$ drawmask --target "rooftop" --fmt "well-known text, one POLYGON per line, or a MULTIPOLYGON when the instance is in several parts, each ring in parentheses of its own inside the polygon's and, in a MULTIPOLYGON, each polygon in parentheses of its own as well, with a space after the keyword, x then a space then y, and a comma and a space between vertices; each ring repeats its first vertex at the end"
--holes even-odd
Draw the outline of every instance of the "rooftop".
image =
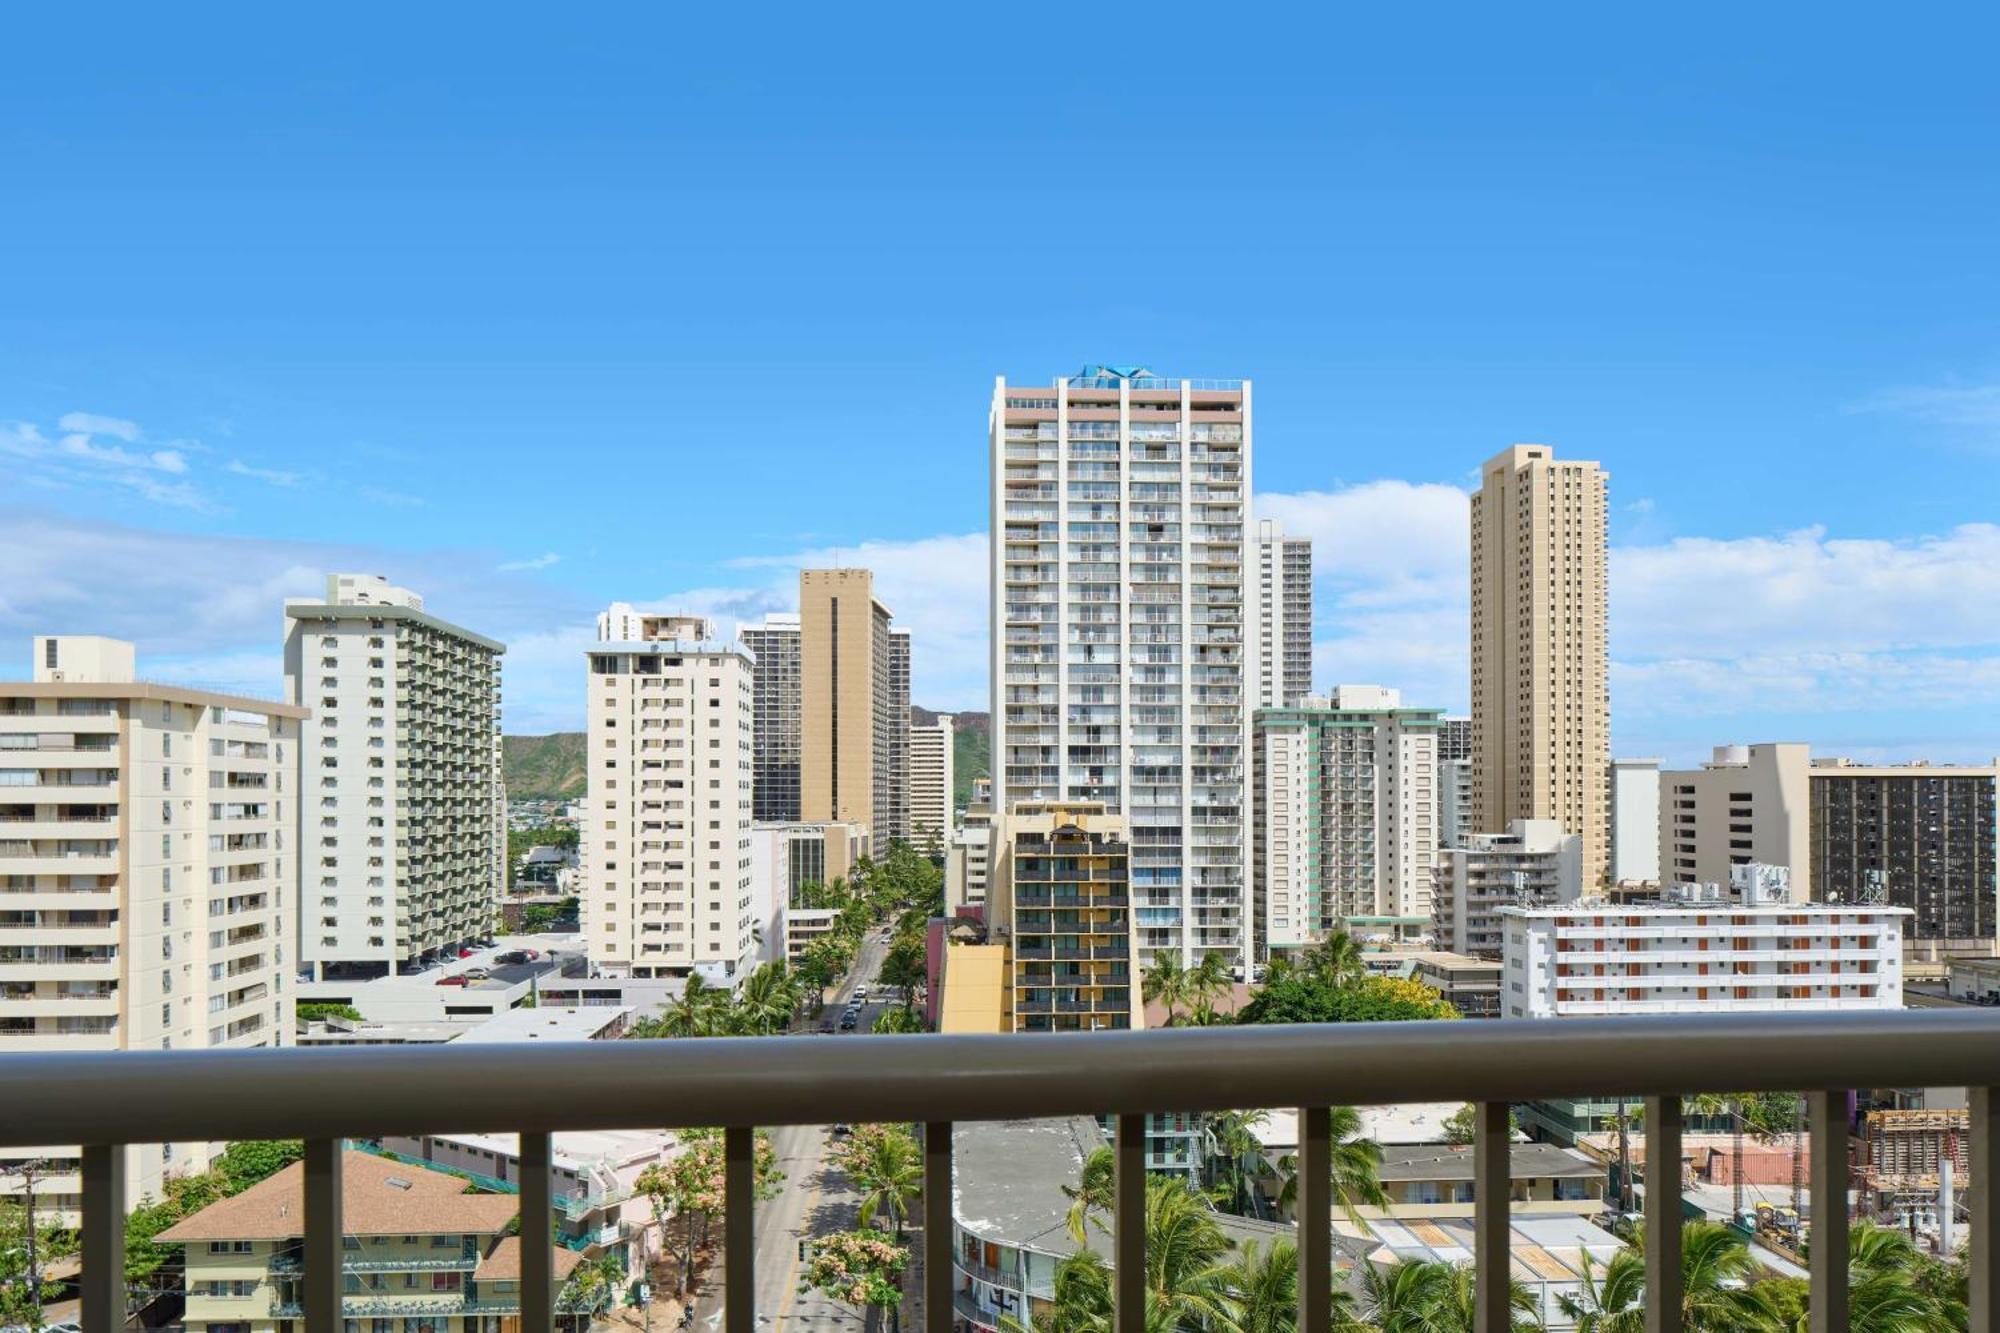
MULTIPOLYGON (((512 1195, 467 1193, 467 1182, 455 1176, 353 1150, 342 1152, 342 1201, 345 1232, 358 1236, 450 1234, 494 1234, 504 1230, 517 1212, 518 1200, 512 1195)), ((159 1234, 158 1239, 169 1242, 220 1240, 285 1240, 304 1236, 304 1163, 296 1162, 239 1194, 215 1203, 159 1234)))
MULTIPOLYGON (((1381 1181, 1473 1180, 1473 1147, 1469 1145, 1439 1145, 1385 1146, 1378 1172, 1381 1181)), ((1582 1152, 1541 1143, 1515 1143, 1510 1152, 1511 1178, 1516 1181, 1557 1178, 1590 1178, 1604 1175, 1605 1168, 1582 1152)))
POLYGON ((509 1009, 476 1026, 458 1039, 460 1043, 594 1040, 607 1029, 622 1029, 636 1012, 633 1008, 621 1006, 594 1005, 572 1008, 537 1007, 509 1009))
MULTIPOLYGON (((1594 1268, 1601 1272, 1605 1263, 1625 1246, 1618 1238, 1582 1218, 1561 1214, 1537 1214, 1514 1217, 1510 1228, 1513 1277, 1528 1283, 1576 1281, 1582 1274, 1582 1255, 1589 1253, 1594 1268)), ((1366 1225, 1381 1248, 1370 1257, 1378 1262, 1412 1259, 1457 1265, 1473 1263, 1473 1220, 1468 1217, 1413 1218, 1405 1217, 1370 1219, 1366 1225)), ((1345 1235, 1353 1225, 1336 1212, 1335 1228, 1345 1235)))

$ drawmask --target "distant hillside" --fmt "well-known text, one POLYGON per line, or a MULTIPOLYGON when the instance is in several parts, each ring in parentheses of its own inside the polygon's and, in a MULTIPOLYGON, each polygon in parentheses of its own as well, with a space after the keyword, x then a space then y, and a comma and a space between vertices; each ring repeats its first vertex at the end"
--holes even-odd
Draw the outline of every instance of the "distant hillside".
MULTIPOLYGON (((970 803, 974 778, 990 776, 990 718, 986 712, 954 712, 954 804, 960 808, 970 803)), ((913 705, 911 710, 913 724, 933 723, 942 712, 913 705)))
POLYGON ((583 797, 586 787, 584 733, 564 732, 541 736, 503 735, 503 767, 509 797, 525 799, 567 799, 583 797))

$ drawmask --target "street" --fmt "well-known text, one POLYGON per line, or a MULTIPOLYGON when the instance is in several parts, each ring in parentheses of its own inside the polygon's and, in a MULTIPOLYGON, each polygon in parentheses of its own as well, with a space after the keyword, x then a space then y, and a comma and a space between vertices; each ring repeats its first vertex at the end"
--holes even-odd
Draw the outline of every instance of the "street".
MULTIPOLYGON (((859 1195, 828 1163, 828 1126, 785 1126, 770 1130, 779 1168, 786 1174, 779 1196, 758 1205, 756 1220, 756 1289, 759 1326, 798 1330, 844 1330, 856 1333, 865 1326, 860 1313, 817 1292, 798 1293, 802 1243, 814 1237, 858 1226, 859 1195)), ((888 945, 872 931, 862 942, 855 963, 838 987, 832 989, 823 1015, 837 1020, 857 984, 867 984, 872 992, 888 945)), ((714 1333, 722 1327, 725 1255, 705 1279, 694 1322, 703 1333, 714 1333)), ((887 1004, 874 1001, 865 1006, 856 1031, 864 1033, 887 1004)), ((904 1281, 905 1292, 916 1293, 919 1279, 915 1259, 904 1281)), ((816 1032, 819 1020, 809 1020, 804 1030, 816 1032)), ((828 1041, 850 1034, 834 1033, 828 1041)))

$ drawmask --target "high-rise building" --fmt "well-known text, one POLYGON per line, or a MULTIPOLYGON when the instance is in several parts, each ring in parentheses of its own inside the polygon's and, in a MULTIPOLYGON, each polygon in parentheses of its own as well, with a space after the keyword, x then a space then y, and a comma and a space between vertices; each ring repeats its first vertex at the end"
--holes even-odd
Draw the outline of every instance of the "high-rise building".
POLYGON ((491 933, 504 880, 504 838, 497 824, 502 644, 424 612, 422 597, 374 575, 329 575, 324 602, 286 601, 285 669, 288 700, 312 711, 302 728, 297 778, 304 820, 299 849, 299 956, 318 979, 380 976, 413 967, 491 933))
POLYGON ((1256 544, 1257 572, 1258 682, 1255 706, 1265 708, 1297 706, 1312 693, 1312 560, 1310 539, 1284 537, 1282 528, 1275 520, 1260 520, 1256 544))
POLYGON ((931 723, 910 725, 908 762, 910 827, 913 844, 923 851, 934 844, 941 850, 953 829, 954 749, 954 718, 950 715, 938 715, 931 723))
POLYGON ((1213 952, 1247 970, 1253 938, 1248 860, 1250 793, 1245 778, 1250 719, 1247 695, 1256 678, 1256 607, 1244 592, 1243 554, 1251 478, 1251 387, 1247 381, 1166 379, 1139 368, 1090 366, 1077 376, 1032 389, 996 380, 990 418, 992 482, 992 706, 996 817, 1020 802, 1099 802, 1128 821, 1138 962, 1172 951, 1187 965, 1213 952))
POLYGON ((1554 820, 1517 820, 1503 833, 1470 833, 1457 846, 1440 850, 1433 900, 1433 930, 1438 946, 1459 953, 1498 959, 1503 945, 1499 909, 1507 906, 1574 902, 1582 896, 1581 837, 1567 832, 1554 820))
POLYGON ((1131 957, 1130 845, 1123 818, 1105 813, 1101 802, 1047 803, 1022 802, 996 823, 992 873, 999 890, 994 896, 994 922, 1012 937, 1012 1011, 1017 1032, 1133 1029, 1138 994, 1131 957))
POLYGON ((1546 445, 1516 445, 1485 462, 1481 490, 1471 497, 1471 681, 1474 742, 1474 816, 1482 833, 1496 831, 1516 820, 1554 820, 1582 839, 1585 884, 1600 885, 1607 866, 1610 766, 1607 637, 1606 475, 1595 462, 1558 461, 1546 445))
MULTIPOLYGON (((134 645, 93 635, 35 637, 31 681, 0 682, 0 928, 0 1053, 270 1047, 291 1044, 293 1003, 286 940, 295 918, 300 801, 294 780, 302 707, 137 680, 134 645)), ((45 1220, 74 1226, 80 1191, 77 1148, 0 1151, 0 1198, 22 1188, 21 1162, 42 1163, 36 1195, 45 1220)), ((162 1174, 205 1169, 209 1144, 180 1143, 129 1150, 128 1198, 161 1197, 162 1174)))
POLYGON ((1392 918, 1414 927, 1429 917, 1440 805, 1435 751, 1441 710, 1402 708, 1398 691, 1375 686, 1339 686, 1330 698, 1309 697, 1296 707, 1257 710, 1254 721, 1255 855, 1259 959, 1304 946, 1338 929, 1370 934, 1392 918))
POLYGON ((890 611, 874 597, 872 573, 862 568, 800 571, 801 677, 800 816, 804 821, 858 823, 869 827, 877 856, 887 850, 890 840, 907 836, 907 821, 898 817, 906 798, 908 706, 908 641, 892 629, 890 611))
POLYGON ((1463 756, 1455 759, 1439 761, 1439 847, 1457 846, 1467 834, 1473 832, 1472 803, 1473 760, 1463 756))
POLYGON ((886 779, 880 771, 877 776, 878 805, 886 799, 888 837, 908 840, 912 835, 911 811, 910 742, 912 687, 912 644, 910 630, 892 627, 890 638, 890 666, 889 689, 884 703, 887 710, 888 745, 886 779))
POLYGON ((1630 758, 1613 760, 1611 776, 1610 865, 1608 877, 1612 884, 1659 883, 1661 875, 1660 798, 1661 761, 1656 758, 1630 758))
POLYGON ((952 834, 947 847, 945 871, 945 908, 948 916, 957 914, 959 908, 978 908, 983 911, 987 902, 994 829, 991 808, 975 801, 966 810, 963 822, 952 834))
POLYGON ((2000 892, 2000 866, 1996 866, 1996 790, 2000 790, 2000 761, 1989 765, 1865 765, 1838 758, 1814 759, 1803 742, 1721 746, 1701 769, 1668 771, 1660 774, 1659 809, 1664 878, 1670 882, 1727 883, 1734 866, 1751 863, 1787 867, 1792 898, 1800 902, 1887 905, 1913 910, 1906 942, 1928 952, 1985 951, 1995 938, 2000 892))
POLYGON ((753 815, 758 822, 792 822, 800 819, 800 777, 802 685, 801 632, 799 615, 773 613, 760 624, 738 626, 739 639, 753 656, 753 815))
POLYGON ((1446 716, 1441 719, 1439 738, 1439 762, 1448 762, 1470 759, 1473 753, 1472 720, 1469 716, 1446 716))
POLYGON ((603 976, 643 978, 683 976, 697 968, 717 979, 730 978, 758 956, 761 921, 752 890, 751 812, 753 705, 752 663, 747 649, 716 640, 710 623, 698 617, 651 617, 628 630, 641 638, 599 643, 587 650, 587 794, 582 849, 581 921, 589 959, 603 976))

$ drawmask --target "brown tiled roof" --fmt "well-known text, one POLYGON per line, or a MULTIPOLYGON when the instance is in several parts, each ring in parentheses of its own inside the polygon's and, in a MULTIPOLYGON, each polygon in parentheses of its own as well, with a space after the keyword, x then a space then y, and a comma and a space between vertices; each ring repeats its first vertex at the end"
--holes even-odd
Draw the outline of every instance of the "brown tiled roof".
MULTIPOLYGON (((467 1193, 464 1179, 355 1150, 343 1153, 343 1218, 345 1234, 360 1236, 455 1234, 489 1235, 503 1231, 519 1209, 517 1195, 467 1193)), ((304 1235, 304 1164, 296 1162, 237 1195, 212 1205, 159 1234, 158 1240, 169 1242, 224 1240, 280 1240, 304 1235)))
MULTIPOLYGON (((507 1236, 501 1238, 480 1262, 473 1275, 475 1281, 504 1280, 519 1280, 521 1273, 521 1246, 519 1236, 507 1236)), ((558 1246, 554 1248, 554 1276, 559 1281, 566 1278, 583 1262, 583 1256, 566 1247, 558 1246)))

